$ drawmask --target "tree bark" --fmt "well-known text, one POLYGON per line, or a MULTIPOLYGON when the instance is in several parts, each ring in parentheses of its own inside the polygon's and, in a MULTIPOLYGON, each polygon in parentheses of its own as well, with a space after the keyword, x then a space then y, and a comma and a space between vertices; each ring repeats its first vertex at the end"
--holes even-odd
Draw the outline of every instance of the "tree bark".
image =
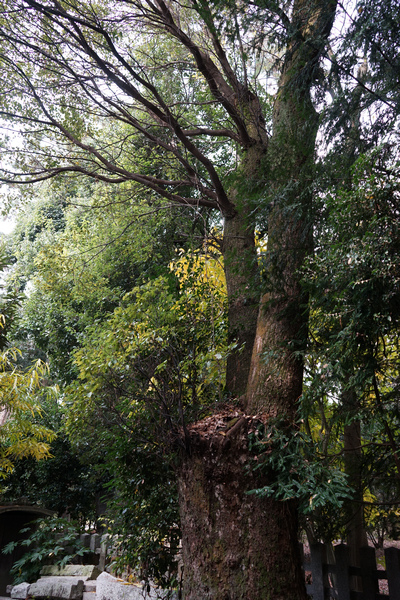
POLYGON ((179 485, 181 523, 183 532, 182 547, 184 570, 184 596, 185 600, 283 600, 306 600, 297 534, 297 520, 295 504, 288 502, 279 502, 247 494, 249 490, 268 484, 272 474, 259 475, 251 469, 254 458, 248 449, 248 435, 255 426, 252 418, 238 415, 234 425, 228 429, 218 427, 222 419, 217 415, 200 425, 191 428, 191 455, 185 454, 180 470, 179 485))
POLYGON ((260 183, 263 159, 267 152, 268 144, 263 113, 259 100, 254 94, 247 90, 240 102, 241 111, 251 143, 249 144, 244 141, 240 166, 237 175, 237 185, 230 190, 229 198, 235 209, 235 214, 224 214, 224 228, 223 251, 228 301, 228 344, 235 343, 236 347, 231 352, 228 358, 226 374, 226 388, 229 395, 237 398, 243 396, 246 392, 256 330, 260 291, 259 269, 255 241, 255 222, 250 197, 263 187, 260 183))
POLYGON ((303 358, 307 337, 307 298, 301 288, 301 275, 299 271, 312 248, 312 186, 316 135, 318 130, 318 117, 311 99, 311 90, 321 52, 333 23, 336 5, 334 0, 326 2, 299 0, 295 3, 292 20, 293 34, 287 50, 273 115, 273 135, 269 145, 266 169, 272 192, 272 208, 268 223, 267 278, 267 292, 263 297, 258 317, 258 322, 247 391, 247 410, 252 413, 265 410, 274 414, 285 414, 293 420, 296 410, 296 404, 302 392, 303 358))
MULTIPOLYGON (((353 489, 353 499, 346 501, 345 505, 346 517, 346 527, 347 543, 350 548, 351 565, 360 566, 360 548, 368 546, 368 539, 364 524, 363 488, 362 481, 362 455, 361 424, 358 419, 354 419, 348 424, 344 426, 344 462, 345 472, 348 477, 349 484, 353 489)), ((342 392, 342 400, 343 410, 349 415, 356 412, 358 408, 357 396, 355 390, 351 389, 342 392)), ((353 586, 355 590, 362 591, 362 585, 361 578, 357 577, 353 577, 353 586)))

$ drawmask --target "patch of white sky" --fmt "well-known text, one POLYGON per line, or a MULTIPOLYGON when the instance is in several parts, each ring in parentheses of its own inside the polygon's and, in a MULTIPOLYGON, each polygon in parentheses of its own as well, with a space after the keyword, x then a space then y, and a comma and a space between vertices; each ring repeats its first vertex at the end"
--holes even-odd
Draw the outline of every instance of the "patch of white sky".
MULTIPOLYGON (((339 2, 335 20, 332 29, 330 39, 330 47, 326 58, 322 60, 322 65, 326 73, 330 72, 332 65, 331 55, 334 56, 336 51, 342 43, 357 13, 357 9, 358 0, 346 0, 343 2, 339 2)), ((317 153, 319 157, 325 156, 332 144, 332 141, 326 142, 326 132, 321 127, 317 135, 317 153)), ((313 99, 316 110, 320 113, 333 102, 334 98, 332 94, 332 90, 326 92, 322 101, 313 94, 313 99)), ((365 61, 365 57, 361 53, 358 58, 358 63, 355 65, 353 73, 354 79, 354 86, 357 86, 357 76, 360 65, 365 61)), ((366 115, 362 114, 360 119, 365 120, 366 115)))
POLYGON ((14 230, 16 223, 15 215, 10 213, 8 215, 5 209, 3 200, 8 194, 8 185, 4 184, 0 186, 0 234, 4 234, 6 235, 10 234, 14 230))
MULTIPOLYGON (((0 137, 3 141, 4 145, 7 149, 7 152, 0 162, 4 169, 5 165, 10 166, 11 162, 10 159, 13 153, 18 151, 23 146, 22 135, 18 128, 20 126, 16 123, 11 123, 8 121, 0 120, 0 137)), ((15 211, 10 210, 9 206, 9 202, 5 201, 10 197, 10 186, 4 183, 5 184, 0 184, 0 234, 10 234, 14 229, 16 224, 15 211)))
POLYGON ((6 234, 7 235, 11 233, 14 229, 16 224, 15 219, 11 218, 7 218, 5 219, 3 218, 0 222, 0 233, 6 234))

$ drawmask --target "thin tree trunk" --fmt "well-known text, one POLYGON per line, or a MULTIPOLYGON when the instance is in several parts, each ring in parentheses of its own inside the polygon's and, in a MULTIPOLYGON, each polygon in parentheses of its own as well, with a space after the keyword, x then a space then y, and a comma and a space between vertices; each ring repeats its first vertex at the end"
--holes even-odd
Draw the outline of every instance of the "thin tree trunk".
MULTIPOLYGON (((361 434, 359 421, 354 421, 344 427, 344 455, 345 471, 349 478, 349 482, 354 491, 353 500, 346 503, 347 513, 346 529, 347 543, 350 548, 351 565, 360 566, 360 548, 368 546, 368 540, 364 524, 364 515, 362 485, 361 468, 362 455, 361 450, 361 434)), ((355 578, 355 590, 361 591, 362 589, 360 578, 355 578)))
MULTIPOLYGON (((349 484, 353 489, 353 501, 347 501, 345 506, 347 515, 346 526, 347 543, 350 548, 350 558, 353 565, 360 566, 360 548, 368 546, 368 539, 364 524, 364 513, 362 475, 361 469, 362 465, 362 453, 361 424, 359 419, 353 419, 350 423, 344 426, 343 440, 344 444, 344 468, 348 478, 349 484)), ((342 159, 348 161, 348 189, 352 187, 351 174, 351 167, 357 158, 357 150, 361 151, 361 134, 360 129, 361 107, 363 92, 363 86, 359 82, 353 93, 351 117, 351 125, 348 135, 345 154, 342 159)), ((344 411, 349 417, 353 416, 359 408, 356 391, 353 387, 349 386, 351 371, 347 375, 345 383, 347 389, 342 392, 341 400, 344 411)), ((357 78, 361 83, 366 76, 366 63, 358 67, 357 78)), ((362 581, 360 577, 353 576, 353 587, 355 591, 362 591, 362 581)))
POLYGON ((245 394, 255 335, 259 300, 257 280, 258 274, 256 249, 254 239, 254 228, 248 224, 240 212, 232 217, 225 218, 223 247, 224 263, 227 286, 228 300, 228 344, 237 344, 228 357, 226 387, 229 394, 234 397, 239 397, 245 394))
MULTIPOLYGON (((368 540, 364 525, 362 476, 361 472, 362 460, 361 435, 361 425, 359 420, 355 419, 348 424, 344 426, 344 462, 345 472, 348 477, 349 484, 353 489, 353 499, 345 503, 346 515, 346 527, 347 543, 350 548, 351 565, 360 566, 360 548, 368 546, 368 540)), ((343 408, 348 415, 357 411, 358 406, 357 397, 355 390, 351 389, 346 391, 342 392, 342 402, 343 408)), ((353 577, 353 586, 356 591, 362 591, 362 583, 360 577, 353 577)))

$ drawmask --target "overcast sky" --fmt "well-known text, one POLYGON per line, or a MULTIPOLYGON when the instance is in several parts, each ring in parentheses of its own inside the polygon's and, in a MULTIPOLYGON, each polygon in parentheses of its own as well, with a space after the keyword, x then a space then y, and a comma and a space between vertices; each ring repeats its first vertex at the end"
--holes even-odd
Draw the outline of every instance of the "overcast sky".
POLYGON ((15 221, 6 219, 8 220, 1 219, 0 222, 0 232, 8 234, 9 233, 13 230, 15 226, 15 221))

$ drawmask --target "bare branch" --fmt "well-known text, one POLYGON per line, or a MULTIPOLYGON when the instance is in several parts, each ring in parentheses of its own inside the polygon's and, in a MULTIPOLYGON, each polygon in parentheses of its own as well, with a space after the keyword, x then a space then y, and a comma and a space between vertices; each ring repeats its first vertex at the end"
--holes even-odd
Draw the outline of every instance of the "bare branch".
POLYGON ((237 134, 232 131, 228 129, 221 129, 215 130, 203 128, 198 128, 187 130, 183 130, 183 133, 188 137, 203 135, 214 137, 227 137, 232 139, 239 143, 241 142, 237 134))

